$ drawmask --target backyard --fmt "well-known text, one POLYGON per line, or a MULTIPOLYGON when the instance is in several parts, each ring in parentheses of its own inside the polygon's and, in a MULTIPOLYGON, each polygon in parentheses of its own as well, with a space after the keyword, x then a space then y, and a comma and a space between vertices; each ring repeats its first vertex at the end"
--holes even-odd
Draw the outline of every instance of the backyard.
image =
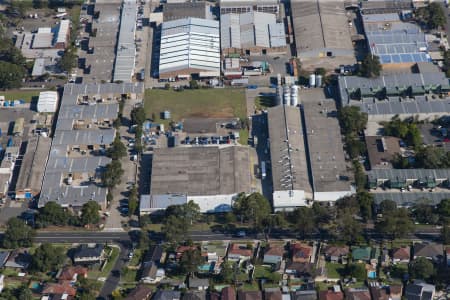
POLYGON ((170 121, 178 122, 185 118, 191 117, 210 118, 228 118, 237 117, 242 119, 246 118, 245 90, 241 89, 203 89, 191 90, 187 89, 182 91, 167 90, 159 89, 146 90, 144 107, 147 117, 153 119, 154 122, 168 125, 170 121), (170 111, 172 120, 162 120, 160 114, 166 110, 170 111))

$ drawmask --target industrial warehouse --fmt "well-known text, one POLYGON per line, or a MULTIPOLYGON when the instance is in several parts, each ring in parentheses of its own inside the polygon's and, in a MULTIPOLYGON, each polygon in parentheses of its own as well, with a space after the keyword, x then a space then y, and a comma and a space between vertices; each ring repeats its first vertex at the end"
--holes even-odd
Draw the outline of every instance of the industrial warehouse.
POLYGON ((143 84, 67 84, 65 86, 53 140, 45 170, 38 206, 42 208, 48 201, 54 201, 64 207, 80 208, 83 204, 91 200, 97 202, 102 209, 106 209, 106 199, 107 189, 101 185, 100 178, 102 170, 112 160, 104 155, 105 151, 114 140, 115 132, 112 123, 117 116, 119 110, 118 101, 123 97, 136 97, 143 94, 143 84))
POLYGON ((193 75, 200 77, 216 77, 220 76, 220 48, 219 25, 218 21, 193 18, 187 18, 164 22, 162 26, 161 40, 159 62, 159 79, 180 78, 189 78, 193 75))
POLYGON ((210 147, 186 147, 162 149, 156 149, 153 155, 150 196, 141 198, 141 209, 148 209, 150 213, 164 209, 171 205, 187 203, 192 200, 199 205, 201 212, 223 212, 230 211, 237 195, 242 192, 250 193, 249 154, 248 148, 239 146, 212 146, 210 147))

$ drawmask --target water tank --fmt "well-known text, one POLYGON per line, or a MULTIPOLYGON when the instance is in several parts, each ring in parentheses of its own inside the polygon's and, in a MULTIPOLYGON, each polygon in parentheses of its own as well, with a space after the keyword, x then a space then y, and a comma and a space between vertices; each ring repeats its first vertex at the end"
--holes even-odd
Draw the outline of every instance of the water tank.
POLYGON ((316 78, 316 87, 321 87, 322 85, 322 75, 317 75, 316 78))
POLYGON ((280 86, 281 86, 282 82, 282 78, 280 73, 278 73, 277 76, 277 85, 280 86))
POLYGON ((288 105, 290 105, 290 90, 289 86, 284 86, 283 89, 283 104, 288 105))
POLYGON ((291 88, 291 106, 297 106, 298 104, 298 87, 296 85, 292 85, 291 88))
POLYGON ((9 106, 9 102, 8 101, 4 101, 4 106, 7 107, 9 106))
POLYGON ((309 77, 309 86, 311 87, 315 87, 316 83, 316 78, 315 74, 311 74, 309 77))

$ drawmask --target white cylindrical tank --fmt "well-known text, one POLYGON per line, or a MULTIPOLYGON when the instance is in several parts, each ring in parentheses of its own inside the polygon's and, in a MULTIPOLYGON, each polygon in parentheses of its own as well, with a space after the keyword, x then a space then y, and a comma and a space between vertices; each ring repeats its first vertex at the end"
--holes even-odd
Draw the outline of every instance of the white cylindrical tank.
POLYGON ((296 85, 292 85, 291 88, 291 106, 297 106, 298 104, 298 87, 296 85))
POLYGON ((316 87, 321 87, 322 85, 322 75, 317 75, 316 78, 316 87))
POLYGON ((288 86, 284 86, 283 89, 283 104, 288 105, 290 105, 290 88, 288 86))
POLYGON ((280 86, 281 86, 282 82, 282 78, 280 73, 278 73, 277 76, 277 85, 280 86))
POLYGON ((316 76, 315 74, 311 74, 309 77, 309 86, 311 87, 315 87, 316 83, 316 76))

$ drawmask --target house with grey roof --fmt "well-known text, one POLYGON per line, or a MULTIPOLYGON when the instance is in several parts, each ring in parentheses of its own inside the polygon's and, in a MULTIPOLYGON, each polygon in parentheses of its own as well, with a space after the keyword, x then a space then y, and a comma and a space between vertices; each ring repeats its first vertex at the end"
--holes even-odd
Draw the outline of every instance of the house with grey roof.
POLYGON ((413 249, 414 259, 418 258, 419 257, 424 257, 435 262, 440 262, 443 260, 444 256, 444 248, 442 244, 430 243, 431 244, 423 243, 418 243, 414 244, 413 249))
POLYGON ((207 278, 199 278, 189 277, 188 280, 188 286, 190 289, 202 291, 207 290, 209 287, 209 279, 207 278))
POLYGON ((416 281, 416 282, 408 284, 405 289, 405 298, 409 300, 430 300, 434 298, 435 292, 435 286, 430 284, 427 284, 423 282, 420 282, 416 281))
POLYGON ((152 300, 180 300, 181 298, 181 292, 177 291, 165 290, 158 290, 153 297, 152 300))

